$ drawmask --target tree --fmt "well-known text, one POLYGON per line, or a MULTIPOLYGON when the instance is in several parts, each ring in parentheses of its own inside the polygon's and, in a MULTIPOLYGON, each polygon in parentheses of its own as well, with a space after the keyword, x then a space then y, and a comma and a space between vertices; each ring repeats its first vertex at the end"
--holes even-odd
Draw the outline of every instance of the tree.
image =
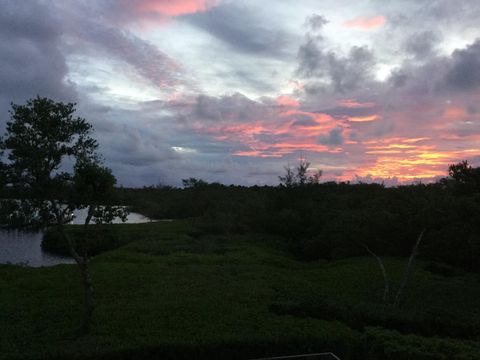
POLYGON ((124 208, 113 205, 113 188, 115 184, 115 178, 109 169, 102 166, 96 151, 98 146, 97 141, 91 137, 92 127, 84 118, 74 117, 75 104, 56 102, 50 99, 38 97, 30 100, 24 105, 12 104, 4 138, 0 140, 0 150, 3 154, 0 164, 0 177, 13 195, 14 200, 4 200, 2 208, 9 208, 9 213, 4 221, 13 226, 34 228, 57 227, 60 233, 67 243, 71 254, 79 267, 85 296, 85 312, 81 332, 86 334, 89 330, 95 303, 93 288, 89 268, 89 258, 86 245, 89 225, 92 221, 96 223, 110 222, 118 215, 125 221, 126 213, 124 208), (71 221, 73 211, 87 208, 83 234, 79 244, 75 244, 63 227, 71 221))
POLYGON ((185 189, 186 188, 200 188, 205 187, 209 184, 207 182, 201 179, 193 178, 195 177, 191 177, 187 179, 182 179, 182 183, 185 189))
POLYGON ((285 176, 279 176, 279 180, 281 184, 282 185, 286 187, 292 187, 296 185, 295 175, 294 171, 290 165, 288 165, 284 167, 285 171, 285 176))
MULTIPOLYGON (((1 162, 0 163, 0 199, 3 199, 5 190, 6 180, 7 182, 6 175, 6 171, 7 169, 5 165, 1 162)), ((2 152, 0 148, 0 160, 3 156, 3 150, 2 152)), ((0 202, 0 209, 2 208, 0 202)), ((1 213, 0 215, 1 217, 1 213)))
POLYGON ((459 163, 450 165, 448 170, 450 179, 444 179, 443 183, 452 188, 457 192, 463 194, 471 194, 480 192, 480 167, 474 168, 470 166, 466 160, 459 163))
POLYGON ((302 158, 299 163, 295 170, 290 165, 284 166, 285 172, 285 176, 279 176, 279 180, 281 185, 289 188, 292 187, 302 187, 308 185, 314 185, 319 184, 322 174, 322 170, 319 170, 312 175, 308 176, 308 171, 310 164, 309 162, 302 158))

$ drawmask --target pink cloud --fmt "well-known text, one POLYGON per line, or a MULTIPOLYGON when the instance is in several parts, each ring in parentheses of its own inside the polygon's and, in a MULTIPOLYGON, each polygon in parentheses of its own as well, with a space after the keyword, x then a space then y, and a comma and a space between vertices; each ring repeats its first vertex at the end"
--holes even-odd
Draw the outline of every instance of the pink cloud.
POLYGON ((137 1, 133 1, 133 5, 136 10, 141 13, 150 13, 162 15, 170 17, 199 12, 203 12, 207 10, 215 4, 215 2, 211 0, 141 0, 137 1))
POLYGON ((386 18, 382 15, 377 15, 379 16, 369 17, 364 17, 360 16, 347 21, 343 23, 344 27, 363 30, 372 30, 377 28, 381 26, 386 22, 386 18))
POLYGON ((462 119, 470 117, 469 116, 469 115, 465 109, 461 107, 455 107, 451 106, 453 107, 447 107, 444 112, 443 117, 448 120, 458 120, 462 119))
MULTIPOLYGON (((193 127, 197 133, 208 136, 217 141, 234 144, 243 148, 238 150, 232 150, 232 155, 248 157, 281 157, 298 151, 336 153, 343 150, 337 146, 319 144, 319 138, 329 136, 330 132, 342 123, 342 119, 333 117, 329 114, 305 111, 299 109, 300 105, 299 101, 292 97, 283 95, 272 99, 277 106, 271 106, 270 101, 266 103, 247 101, 235 111, 233 110, 222 112, 220 122, 213 123, 196 120, 193 127), (244 106, 247 117, 243 116, 239 117, 233 115, 238 111, 243 112, 244 106)), ((348 124, 343 124, 343 129, 345 136, 349 131, 348 124)), ((229 102, 234 98, 228 98, 229 102)))
POLYGON ((274 98, 263 98, 255 100, 234 96, 211 100, 200 114, 214 114, 204 120, 197 118, 195 132, 211 139, 228 145, 231 155, 238 157, 265 158, 290 158, 301 151, 317 168, 326 170, 326 178, 341 180, 352 180, 356 174, 362 178, 383 179, 395 179, 399 182, 432 181, 447 175, 448 166, 463 159, 480 159, 479 137, 477 132, 480 113, 470 109, 468 105, 478 98, 452 98, 451 102, 434 102, 430 99, 402 98, 400 104, 388 108, 377 102, 357 100, 354 96, 334 100, 335 107, 330 103, 313 112, 306 109, 316 109, 298 101, 295 95, 284 95, 274 98), (341 137, 335 141, 336 128, 341 130, 341 137))
POLYGON ((282 96, 277 97, 276 101, 278 105, 282 106, 291 107, 297 107, 299 106, 299 102, 296 99, 286 95, 282 95, 282 96))
POLYGON ((133 22, 140 26, 140 30, 149 30, 159 25, 164 25, 174 18, 183 15, 204 12, 217 5, 222 0, 119 0, 120 6, 123 12, 123 16, 115 20, 121 22, 133 22))

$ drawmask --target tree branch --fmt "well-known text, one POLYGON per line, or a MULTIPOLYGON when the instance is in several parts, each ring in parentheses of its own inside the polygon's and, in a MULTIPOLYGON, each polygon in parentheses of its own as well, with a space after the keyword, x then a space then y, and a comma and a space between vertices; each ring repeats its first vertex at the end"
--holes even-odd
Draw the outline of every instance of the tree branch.
POLYGON ((406 267, 402 281, 402 282, 396 295, 395 300, 393 306, 396 307, 400 302, 401 297, 411 274, 412 268, 413 263, 415 258, 418 254, 418 248, 422 240, 424 234, 426 230, 426 228, 424 228, 421 232, 414 246, 413 246, 411 254, 406 267))
POLYGON ((389 292, 389 279, 384 265, 382 259, 373 252, 366 244, 362 243, 361 244, 377 261, 381 270, 383 276, 384 282, 384 288, 383 301, 386 302, 388 298, 389 292))

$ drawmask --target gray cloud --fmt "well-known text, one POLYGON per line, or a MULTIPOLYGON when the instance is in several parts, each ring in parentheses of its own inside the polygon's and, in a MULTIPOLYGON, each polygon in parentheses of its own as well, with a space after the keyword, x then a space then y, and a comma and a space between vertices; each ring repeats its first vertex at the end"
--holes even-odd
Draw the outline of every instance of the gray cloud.
POLYGON ((7 111, 10 102, 22 103, 27 99, 37 95, 50 97, 67 101, 75 100, 75 92, 74 87, 66 82, 67 70, 65 59, 60 49, 62 31, 61 26, 48 9, 42 2, 30 1, 27 6, 23 2, 4 0, 0 14, 0 123, 2 127, 7 115, 7 111))
POLYGON ((323 89, 329 89, 339 93, 343 93, 357 89, 362 84, 371 77, 372 70, 375 64, 375 59, 371 50, 364 46, 355 46, 351 47, 347 55, 339 54, 333 50, 329 49, 327 44, 324 40, 320 33, 326 23, 325 19, 318 15, 307 19, 309 30, 305 37, 305 43, 300 46, 298 53, 298 66, 296 72, 297 75, 308 80, 308 89, 313 93, 317 92, 323 89))
POLYGON ((343 136, 343 129, 341 126, 337 126, 337 127, 331 130, 327 136, 322 136, 318 139, 320 144, 329 145, 339 145, 343 144, 344 139, 343 136))
POLYGON ((250 8, 231 2, 214 7, 206 12, 192 14, 183 16, 184 20, 197 27, 204 30, 225 43, 235 50, 248 54, 271 56, 277 57, 285 55, 285 48, 289 39, 289 35, 281 30, 273 30, 267 26, 263 25, 266 22, 258 16, 250 8))
POLYGON ((309 80, 317 79, 317 82, 312 84, 322 87, 331 87, 335 92, 344 93, 358 88, 362 83, 370 78, 375 63, 373 53, 366 47, 353 46, 347 56, 341 56, 332 51, 325 52, 319 48, 315 40, 311 39, 299 48, 299 66, 296 74, 309 80))
POLYGON ((260 103, 252 100, 240 93, 236 93, 230 96, 214 97, 213 96, 199 95, 196 99, 193 110, 189 115, 192 120, 201 120, 205 121, 230 123, 243 122, 248 121, 255 117, 260 118, 264 117, 268 111, 269 108, 260 103))
POLYGON ((434 54, 438 45, 440 41, 440 34, 429 30, 426 31, 418 32, 413 34, 406 39, 404 46, 406 51, 414 56, 419 59, 430 57, 434 54))
POLYGON ((374 114, 380 110, 380 106, 374 106, 370 107, 360 108, 338 107, 317 111, 319 113, 325 113, 337 118, 343 118, 347 116, 350 117, 365 117, 374 114))
POLYGON ((61 27, 58 21, 53 18, 47 7, 38 1, 30 1, 27 7, 25 3, 13 0, 2 0, 2 10, 0 13, 0 33, 6 38, 12 37, 18 39, 27 39, 31 41, 46 43, 56 39, 61 32, 61 27))
MULTIPOLYGON (((138 37, 128 30, 124 30, 92 20, 76 19, 75 25, 70 28, 69 32, 69 36, 75 38, 75 47, 70 50, 74 52, 86 52, 90 51, 93 56, 99 56, 99 52, 112 58, 130 65, 134 70, 138 74, 155 86, 161 88, 170 87, 187 83, 180 64, 175 61, 152 44, 138 37)), ((128 73, 127 68, 123 72, 128 73)))
POLYGON ((480 85, 480 39, 477 39, 476 41, 465 49, 455 50, 452 55, 452 64, 446 76, 447 84, 455 88, 462 90, 470 90, 477 89, 480 85))
POLYGON ((361 1, 349 10, 360 13, 385 15, 386 24, 370 32, 360 30, 351 47, 344 35, 328 32, 350 15, 334 8, 339 3, 332 0, 332 25, 321 15, 309 16, 301 27, 309 5, 286 2, 225 2, 205 12, 166 19, 162 14, 138 13, 138 2, 112 0, 86 1, 23 1, 3 0, 0 15, 0 100, 1 122, 5 117, 9 101, 21 102, 37 94, 61 100, 78 100, 79 114, 92 122, 107 163, 124 186, 160 183, 179 184, 181 178, 192 176, 228 183, 275 183, 287 161, 294 163, 304 144, 314 145, 305 155, 317 168, 324 168, 326 174, 345 175, 352 169, 372 168, 380 156, 364 153, 368 143, 403 137, 432 137, 431 141, 410 142, 411 146, 426 145, 425 152, 478 147, 473 138, 479 134, 478 90, 480 83, 480 40, 466 46, 464 42, 478 36, 479 0, 452 1, 448 0, 361 1), (149 94, 161 94, 161 100, 141 103, 109 93, 111 85, 92 78, 112 65, 122 73, 122 86, 125 75, 138 87, 145 86, 149 94), (170 48, 190 56, 200 49, 199 59, 184 62, 192 68, 184 71, 181 58, 175 59, 161 47, 163 42, 179 42, 170 48), (198 37, 198 48, 183 49, 182 34, 176 32, 172 39, 161 37, 186 28, 185 36, 198 37), (287 93, 301 103, 278 106, 275 96, 287 93), (396 66, 384 82, 376 77, 378 66, 396 66), (366 107, 340 107, 338 101, 342 99, 373 104, 366 107), (367 122, 347 122, 347 117, 365 117, 378 114, 378 120, 367 122), (206 93, 196 89, 189 76, 205 81, 206 93), (281 153, 279 158, 250 157, 249 152, 269 156, 281 153), (68 84, 69 70, 78 84, 68 84), (451 137, 447 145, 440 139, 442 135, 451 137), (275 6, 275 10, 261 11, 260 7, 275 6), (335 119, 325 120, 318 114, 328 114, 335 119), (361 46, 363 38, 375 47, 361 46), (211 47, 201 45, 215 37, 211 47), (295 28, 307 34, 290 34, 295 28), (281 145, 293 147, 279 152, 281 145), (232 156, 237 152, 244 152, 247 156, 232 156), (463 48, 447 54, 455 46, 463 48), (256 99, 255 94, 270 96, 256 99))
POLYGON ((305 24, 309 30, 313 32, 317 32, 321 31, 324 26, 328 23, 328 21, 324 16, 317 14, 313 14, 307 18, 305 24))

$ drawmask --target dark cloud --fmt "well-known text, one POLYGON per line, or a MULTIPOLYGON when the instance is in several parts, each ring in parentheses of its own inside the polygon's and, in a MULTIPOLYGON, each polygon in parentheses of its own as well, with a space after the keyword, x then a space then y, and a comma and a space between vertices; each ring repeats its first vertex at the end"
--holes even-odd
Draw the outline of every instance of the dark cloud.
POLYGON ((480 85, 480 39, 478 39, 472 44, 464 49, 454 51, 452 55, 452 62, 451 67, 446 76, 447 84, 455 88, 462 90, 470 90, 477 89, 480 85))
POLYGON ((310 31, 315 32, 319 32, 328 22, 328 21, 324 16, 317 14, 313 14, 307 18, 305 24, 310 31))
POLYGON ((314 119, 310 116, 302 114, 295 114, 295 119, 292 125, 295 126, 305 126, 303 127, 313 126, 317 125, 317 124, 314 119))
POLYGON ((451 21, 460 22, 468 26, 472 24, 472 21, 477 21, 480 11, 477 0, 464 0, 455 2, 455 1, 446 0, 424 1, 419 1, 409 0, 417 3, 420 7, 420 15, 427 19, 432 19, 438 21, 451 21))
POLYGON ((408 79, 408 75, 401 69, 394 69, 390 74, 388 81, 393 87, 398 88, 402 87, 406 85, 408 79))
POLYGON ((119 166, 117 164, 128 165, 134 168, 140 168, 150 166, 160 166, 170 161, 174 161, 180 157, 172 148, 172 143, 165 134, 157 130, 145 130, 145 124, 135 124, 129 125, 124 123, 120 124, 104 119, 99 122, 104 126, 96 126, 96 136, 100 139, 101 151, 106 160, 113 166, 119 166))
POLYGON ((312 90, 316 86, 331 88, 335 92, 343 93, 357 89, 364 82, 370 79, 375 62, 373 54, 367 47, 360 47, 356 46, 352 47, 346 56, 339 55, 333 51, 329 50, 325 51, 319 45, 316 39, 309 38, 305 44, 300 47, 298 56, 299 58, 299 65, 297 69, 297 74, 302 77, 310 81, 314 80, 313 86, 309 84, 312 90))
POLYGON ((203 95, 199 95, 196 99, 193 110, 189 115, 191 119, 196 120, 233 123, 240 122, 244 122, 250 120, 257 115, 260 119, 267 111, 267 107, 262 104, 252 100, 240 93, 236 93, 228 96, 216 97, 203 95))
POLYGON ((353 46, 346 55, 340 54, 330 49, 322 36, 318 33, 327 22, 322 16, 316 15, 307 19, 307 23, 312 31, 315 30, 315 34, 308 32, 305 37, 305 43, 300 46, 298 53, 298 66, 296 70, 297 75, 307 80, 307 86, 312 93, 317 92, 322 89, 329 89, 334 92, 343 93, 357 89, 361 85, 371 77, 373 68, 375 64, 375 59, 371 50, 364 46, 353 46))
POLYGON ((430 30, 419 32, 413 34, 406 39, 404 47, 406 51, 410 54, 419 59, 423 59, 427 57, 431 57, 435 52, 441 38, 439 34, 430 30))
POLYGON ((315 167, 324 169, 325 173, 347 178, 357 170, 366 181, 381 181, 376 170, 383 176, 399 166, 415 169, 421 161, 431 161, 435 169, 446 170, 441 155, 453 163, 463 147, 469 158, 478 160, 479 109, 477 105, 480 80, 480 40, 465 46, 465 40, 478 36, 479 0, 450 1, 446 0, 360 1, 348 10, 384 16, 386 21, 383 27, 370 32, 343 29, 339 34, 330 32, 351 15, 332 6, 332 25, 321 15, 314 14, 303 21, 307 5, 273 1, 265 3, 224 1, 212 8, 191 9, 164 1, 165 8, 154 10, 150 1, 106 0, 90 1, 0 0, 0 111, 4 122, 9 101, 21 102, 37 94, 61 100, 78 100, 79 114, 92 122, 107 164, 124 185, 142 185, 159 183, 180 184, 180 179, 191 176, 227 183, 275 183, 287 161, 295 163, 301 151, 315 167), (145 86, 145 94, 159 95, 156 101, 137 102, 128 96, 126 77, 136 89, 145 86), (110 82, 113 68, 122 79, 110 82), (173 51, 194 58, 173 58, 173 51), (206 82, 196 87, 190 77, 206 82), (384 81, 384 71, 392 66, 393 70, 384 81), (307 34, 290 34, 295 28, 307 34), (206 40, 216 40, 209 46, 202 46, 206 40), (175 50, 166 53, 163 43, 175 50), (186 49, 186 45, 198 42, 198 46, 186 49), (362 46, 363 39, 373 46, 362 46))
POLYGON ((280 30, 274 30, 267 26, 263 25, 266 22, 250 9, 244 6, 232 2, 228 2, 215 7, 206 12, 191 14, 183 16, 183 20, 187 21, 191 24, 209 33, 227 44, 232 48, 242 53, 277 57, 285 55, 285 49, 289 36, 288 34, 280 30))
POLYGON ((366 117, 374 114, 379 111, 379 106, 373 106, 371 107, 363 107, 365 108, 360 107, 354 108, 356 107, 338 107, 317 111, 315 112, 321 113, 325 113, 337 118, 352 117, 366 117))
POLYGON ((61 32, 61 27, 58 21, 53 18, 48 8, 38 1, 29 1, 28 6, 23 2, 12 0, 2 0, 2 10, 0 13, 0 34, 6 38, 24 39, 37 42, 38 41, 42 43, 55 41, 58 36, 61 32))
POLYGON ((442 29, 456 27, 465 28, 476 25, 480 10, 477 0, 464 0, 460 1, 442 0, 423 1, 413 0, 404 0, 395 2, 376 2, 376 8, 386 14, 391 24, 396 27, 400 27, 407 31, 412 29, 425 28, 433 28, 442 29))
POLYGON ((43 2, 32 1, 28 2, 28 6, 22 2, 6 0, 2 2, 0 16, 0 126, 7 117, 7 111, 10 102, 22 103, 27 99, 37 95, 51 97, 59 100, 70 101, 75 99, 75 92, 73 86, 66 81, 67 73, 67 68, 64 56, 60 50, 62 30, 61 26, 43 2))
POLYGON ((468 104, 467 107, 467 112, 471 115, 475 115, 479 113, 480 111, 478 107, 478 105, 468 104))
POLYGON ((343 144, 344 139, 343 136, 343 129, 341 126, 337 126, 337 127, 331 130, 327 136, 322 136, 318 139, 320 144, 329 145, 339 145, 343 144))

